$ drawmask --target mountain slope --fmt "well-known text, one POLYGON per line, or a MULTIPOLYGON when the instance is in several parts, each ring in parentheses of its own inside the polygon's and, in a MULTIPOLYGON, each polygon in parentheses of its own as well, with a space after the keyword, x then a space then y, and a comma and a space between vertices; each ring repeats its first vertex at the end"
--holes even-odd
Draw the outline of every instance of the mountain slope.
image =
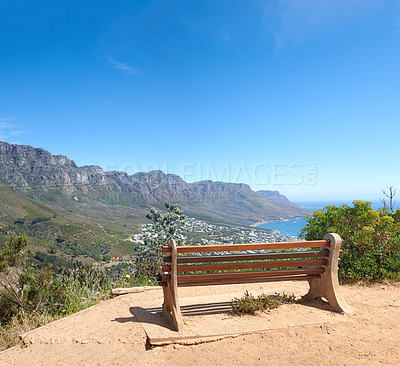
POLYGON ((88 257, 98 260, 104 255, 109 253, 117 255, 130 254, 132 245, 126 240, 139 230, 126 226, 117 226, 110 222, 106 222, 91 219, 52 207, 27 197, 17 192, 0 182, 0 242, 2 243, 10 232, 15 232, 19 234, 26 233, 32 246, 37 250, 47 250, 70 257, 88 257))
POLYGON ((272 201, 277 202, 291 206, 299 208, 304 208, 290 201, 286 196, 282 195, 279 191, 275 190, 274 191, 270 190, 260 190, 256 192, 256 193, 272 201))
POLYGON ((262 221, 306 215, 309 211, 264 197, 251 190, 249 185, 207 181, 188 183, 178 176, 157 171, 129 175, 124 172, 104 172, 99 166, 86 166, 78 167, 73 161, 62 155, 52 155, 45 150, 22 145, 13 145, 0 141, 0 179, 15 190, 54 207, 97 219, 118 221, 122 219, 133 220, 136 224, 143 221, 144 213, 151 207, 163 207, 165 201, 182 205, 186 214, 203 219, 249 225, 262 221))

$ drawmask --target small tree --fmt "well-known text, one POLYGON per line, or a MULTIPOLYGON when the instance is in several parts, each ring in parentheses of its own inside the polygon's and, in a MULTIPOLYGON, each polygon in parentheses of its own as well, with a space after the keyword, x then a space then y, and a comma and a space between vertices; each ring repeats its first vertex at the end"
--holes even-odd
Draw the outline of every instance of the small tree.
POLYGON ((180 206, 172 204, 165 203, 166 211, 165 213, 152 209, 150 211, 146 216, 150 221, 151 219, 155 236, 152 238, 145 238, 144 244, 137 246, 136 267, 136 277, 144 277, 145 280, 155 281, 155 277, 158 269, 161 265, 162 259, 162 255, 161 246, 174 238, 179 227, 183 225, 183 221, 185 217, 180 206))
POLYGON ((165 213, 152 209, 151 208, 150 212, 145 216, 153 222, 153 228, 156 230, 157 240, 161 243, 169 242, 168 241, 173 238, 185 217, 181 208, 181 206, 173 204, 165 203, 166 211, 165 213))

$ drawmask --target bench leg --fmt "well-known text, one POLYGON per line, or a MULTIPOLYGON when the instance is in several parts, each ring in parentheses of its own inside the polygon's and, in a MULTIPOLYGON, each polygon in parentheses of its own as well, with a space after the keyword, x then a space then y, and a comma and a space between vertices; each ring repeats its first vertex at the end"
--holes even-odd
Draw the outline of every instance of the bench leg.
POLYGON ((176 331, 182 328, 183 322, 181 311, 179 303, 177 287, 177 255, 176 244, 173 238, 170 243, 171 249, 171 278, 166 284, 163 288, 164 298, 163 311, 171 321, 176 331))
POLYGON ((170 321, 173 325, 177 332, 182 327, 183 323, 180 307, 178 299, 174 296, 173 289, 170 282, 167 282, 167 285, 163 286, 164 299, 163 308, 163 313, 170 321))
POLYGON ((167 290, 167 284, 166 286, 162 286, 163 290, 164 300, 162 308, 163 308, 163 312, 170 312, 172 307, 171 305, 171 301, 170 292, 168 288, 167 290))
POLYGON ((178 331, 182 328, 183 324, 183 321, 180 306, 178 297, 176 291, 173 291, 177 289, 175 288, 177 287, 171 286, 171 291, 172 307, 171 312, 173 320, 174 328, 175 326, 176 331, 178 331))
MULTIPOLYGON (((167 285, 163 285, 162 287, 163 291, 163 297, 164 301, 163 302, 162 309, 164 313, 167 312, 171 311, 171 301, 170 292, 167 288, 167 285)), ((161 266, 158 270, 158 273, 161 279, 164 274, 164 271, 163 273, 162 268, 161 266)))
POLYGON ((170 291, 167 284, 162 286, 163 290, 164 300, 162 307, 162 313, 164 317, 166 317, 171 324, 174 324, 174 322, 171 314, 172 306, 170 291))
POLYGON ((311 301, 321 297, 325 298, 333 309, 338 312, 345 313, 351 313, 352 310, 340 294, 338 278, 338 265, 339 253, 342 242, 341 238, 336 234, 326 234, 323 240, 330 240, 328 263, 324 273, 322 274, 320 278, 309 280, 310 288, 308 293, 302 299, 311 301))

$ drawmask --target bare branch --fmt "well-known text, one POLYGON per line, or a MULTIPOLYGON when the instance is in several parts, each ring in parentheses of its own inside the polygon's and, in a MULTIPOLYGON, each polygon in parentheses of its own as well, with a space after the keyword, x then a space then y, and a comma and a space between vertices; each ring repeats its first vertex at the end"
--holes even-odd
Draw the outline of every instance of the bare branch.
POLYGON ((386 197, 389 201, 387 202, 385 198, 382 198, 380 199, 386 209, 390 210, 393 213, 395 210, 395 202, 393 199, 396 193, 396 189, 392 186, 387 186, 387 190, 382 190, 382 192, 386 197))
POLYGON ((9 300, 14 303, 14 304, 19 305, 19 302, 16 300, 14 299, 16 298, 14 293, 4 284, 1 281, 0 284, 10 295, 7 295, 5 292, 1 291, 0 292, 1 293, 9 300))

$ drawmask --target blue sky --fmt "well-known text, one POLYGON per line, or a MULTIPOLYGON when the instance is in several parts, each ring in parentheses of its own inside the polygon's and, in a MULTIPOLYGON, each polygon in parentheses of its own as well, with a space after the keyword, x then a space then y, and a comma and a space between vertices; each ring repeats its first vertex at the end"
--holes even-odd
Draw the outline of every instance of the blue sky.
POLYGON ((123 170, 129 173, 157 168, 180 175, 188 181, 207 179, 248 183, 254 189, 277 189, 293 200, 378 199, 386 185, 400 186, 400 163, 398 148, 400 129, 400 2, 371 0, 303 0, 265 1, 261 0, 55 1, 0 1, 0 140, 41 147, 55 154, 67 155, 79 165, 96 164, 107 170, 123 170))

